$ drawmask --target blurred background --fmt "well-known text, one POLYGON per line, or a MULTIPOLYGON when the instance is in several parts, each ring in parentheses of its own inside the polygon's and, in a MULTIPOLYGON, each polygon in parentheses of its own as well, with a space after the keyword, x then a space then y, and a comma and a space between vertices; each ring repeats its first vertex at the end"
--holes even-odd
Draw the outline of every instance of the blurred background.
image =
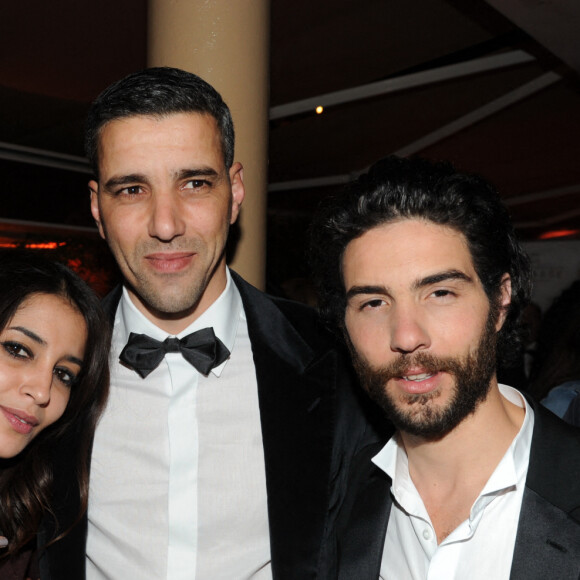
MULTIPOLYGON (((459 169, 481 174, 497 185, 536 264, 537 300, 543 307, 580 272, 580 15, 578 0, 272 0, 270 7, 270 88, 267 192, 266 287, 270 292, 312 301, 304 252, 305 233, 318 201, 383 156, 394 153, 452 161, 459 169)), ((54 0, 23 0, 0 5, 0 246, 9 247, 28 246, 55 253, 79 271, 103 295, 116 279, 113 263, 91 220, 87 187, 90 172, 83 156, 83 121, 91 100, 112 81, 147 65, 147 0, 54 0)))

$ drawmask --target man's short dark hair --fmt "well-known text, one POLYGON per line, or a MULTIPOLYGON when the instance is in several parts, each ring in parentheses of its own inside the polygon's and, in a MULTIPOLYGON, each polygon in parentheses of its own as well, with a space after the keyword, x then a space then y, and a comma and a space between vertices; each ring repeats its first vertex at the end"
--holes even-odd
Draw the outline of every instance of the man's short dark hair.
POLYGON ((511 278, 512 296, 505 323, 498 336, 498 352, 504 361, 509 360, 510 351, 516 354, 519 339, 517 321, 522 310, 530 300, 532 281, 530 261, 517 240, 509 215, 495 188, 481 177, 459 173, 448 163, 434 163, 421 159, 404 159, 392 156, 376 163, 365 173, 324 204, 312 225, 310 254, 313 278, 318 290, 321 313, 326 322, 343 330, 346 304, 346 295, 342 272, 342 260, 346 245, 369 230, 382 224, 403 219, 422 219, 454 229, 465 236, 475 268, 491 304, 498 300, 503 276, 507 272, 511 278))
POLYGON ((191 113, 210 114, 216 121, 220 134, 225 166, 227 170, 232 166, 234 155, 234 128, 230 111, 220 95, 213 87, 196 75, 179 69, 167 67, 155 67, 131 74, 111 85, 100 94, 90 107, 85 126, 85 150, 95 176, 99 176, 99 141, 102 128, 110 121, 135 116, 148 115, 160 118, 174 113, 191 113))

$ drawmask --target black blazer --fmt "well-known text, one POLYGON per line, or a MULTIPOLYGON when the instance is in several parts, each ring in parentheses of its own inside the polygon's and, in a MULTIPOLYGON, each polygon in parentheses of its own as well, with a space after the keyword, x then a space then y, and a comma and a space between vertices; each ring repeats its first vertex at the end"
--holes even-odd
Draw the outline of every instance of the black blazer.
MULTIPOLYGON (((580 430, 566 424, 544 408, 529 400, 533 408, 535 418, 528 471, 519 520, 510 578, 512 580, 578 580, 580 576, 580 430)), ((392 500, 390 494, 391 479, 369 460, 382 448, 383 443, 371 445, 361 451, 353 463, 348 493, 338 521, 334 542, 334 555, 336 567, 328 576, 345 580, 378 580, 379 572, 392 500)))
MULTIPOLYGON (((321 326, 313 310, 300 304, 267 296, 232 272, 233 278, 240 292, 246 314, 257 378, 264 451, 273 578, 284 580, 306 580, 324 576, 327 569, 327 533, 332 529, 344 493, 351 457, 369 441, 378 439, 364 417, 358 390, 352 388, 353 381, 347 355, 339 350, 321 326)), ((86 515, 64 539, 51 546, 41 558, 41 580, 81 580, 85 578, 86 515)), ((76 503, 70 501, 76 492, 73 473, 60 454, 55 458, 61 471, 55 473, 55 502, 61 529, 74 520, 76 503)), ((121 288, 117 288, 104 301, 105 308, 113 319, 121 294, 121 288)), ((55 522, 47 522, 42 537, 50 537, 55 522)))

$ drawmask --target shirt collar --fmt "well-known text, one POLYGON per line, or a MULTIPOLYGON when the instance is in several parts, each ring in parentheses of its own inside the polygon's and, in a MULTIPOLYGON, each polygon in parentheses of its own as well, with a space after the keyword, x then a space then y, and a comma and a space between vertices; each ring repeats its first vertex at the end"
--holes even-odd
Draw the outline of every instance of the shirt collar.
POLYGON ((520 428, 507 451, 483 489, 481 495, 505 489, 511 485, 515 486, 520 482, 527 472, 534 422, 534 412, 523 396, 515 389, 506 385, 498 384, 499 389, 502 396, 515 405, 525 410, 524 419, 520 428))
MULTIPOLYGON (((206 327, 212 327, 216 336, 223 342, 230 352, 232 352, 240 318, 243 313, 243 309, 241 297, 228 269, 226 269, 226 286, 224 290, 212 305, 198 318, 184 330, 177 335, 179 339, 191 333, 206 327)), ((130 332, 147 335, 161 342, 171 335, 161 329, 148 319, 144 314, 139 311, 132 301, 124 285, 119 307, 119 337, 123 344, 127 342, 130 332)), ((223 363, 211 370, 216 376, 220 376, 229 359, 223 363)))
MULTIPOLYGON (((525 409, 524 420, 519 431, 482 491, 482 495, 494 492, 516 484, 527 471, 529 460, 534 421, 533 411, 523 396, 514 388, 500 384, 499 389, 501 394, 508 400, 514 404, 525 409)), ((390 477, 393 484, 409 478, 408 463, 405 451, 396 433, 395 433, 377 455, 372 458, 373 462, 390 477)))

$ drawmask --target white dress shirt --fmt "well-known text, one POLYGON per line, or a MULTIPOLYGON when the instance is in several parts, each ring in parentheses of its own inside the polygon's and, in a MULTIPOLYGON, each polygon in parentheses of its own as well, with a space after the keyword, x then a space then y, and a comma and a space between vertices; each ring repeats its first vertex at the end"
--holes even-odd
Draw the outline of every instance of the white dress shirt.
POLYGON ((389 475, 392 480, 391 492, 394 498, 389 519, 379 578, 386 580, 505 580, 509 578, 520 511, 528 468, 534 420, 533 411, 522 396, 514 388, 499 385, 501 394, 511 402, 525 409, 524 421, 518 433, 471 508, 470 516, 438 545, 435 531, 423 502, 409 475, 408 458, 396 435, 386 445, 373 459, 374 463, 389 475))
POLYGON ((177 338, 209 326, 231 352, 231 357, 204 377, 178 353, 168 353, 157 369, 144 379, 118 362, 118 357, 131 332, 144 333, 162 342, 168 336, 137 310, 125 289, 116 313, 111 354, 111 392, 109 401, 96 433, 91 464, 87 558, 87 579, 200 580, 271 579, 269 535, 264 460, 256 378, 246 320, 240 295, 228 271, 226 288, 218 300, 177 338))

